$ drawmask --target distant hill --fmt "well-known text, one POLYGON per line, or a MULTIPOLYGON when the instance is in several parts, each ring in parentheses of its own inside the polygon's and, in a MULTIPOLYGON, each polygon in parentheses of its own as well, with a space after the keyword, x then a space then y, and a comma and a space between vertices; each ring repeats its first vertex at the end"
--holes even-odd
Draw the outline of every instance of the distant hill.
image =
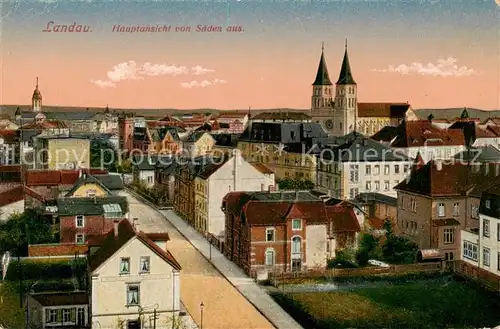
MULTIPOLYGON (((141 116, 162 118, 167 115, 180 115, 188 113, 204 113, 209 112, 213 114, 217 114, 221 112, 227 112, 231 111, 238 112, 248 112, 248 109, 242 109, 226 110, 206 108, 196 109, 175 109, 171 108, 157 109, 145 109, 123 108, 109 108, 110 111, 119 113, 124 112, 132 112, 141 116)), ((105 107, 86 107, 64 106, 59 106, 43 105, 42 110, 46 112, 78 112, 82 111, 101 112, 105 111, 105 107)), ((31 106, 29 105, 0 105, 0 117, 9 118, 13 118, 16 110, 18 106, 20 107, 21 111, 26 112, 31 111, 31 106)), ((309 109, 275 108, 273 109, 250 109, 252 115, 253 115, 263 112, 280 112, 288 111, 309 113, 309 109)))

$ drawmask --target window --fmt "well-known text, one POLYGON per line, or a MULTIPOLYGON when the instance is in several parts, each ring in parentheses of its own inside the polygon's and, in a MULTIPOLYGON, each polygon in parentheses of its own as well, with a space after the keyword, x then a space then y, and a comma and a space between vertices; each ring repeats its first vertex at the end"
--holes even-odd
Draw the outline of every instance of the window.
POLYGON ((139 285, 130 285, 128 286, 127 287, 127 305, 139 305, 139 299, 140 293, 139 295, 140 290, 139 285))
POLYGON ((83 228, 85 226, 84 217, 85 216, 79 215, 75 217, 76 221, 76 223, 75 223, 77 228, 83 228))
POLYGON ((302 219, 293 219, 292 222, 292 230, 300 230, 302 229, 301 220, 302 219))
POLYGON ((453 210, 453 215, 454 217, 458 217, 459 215, 459 203, 454 203, 453 210))
POLYGON ((443 243, 446 244, 450 244, 454 243, 454 229, 452 228, 445 228, 444 231, 444 238, 443 243))
POLYGON ((349 194, 350 194, 350 198, 351 200, 356 198, 356 197, 359 193, 359 192, 358 188, 351 188, 349 194))
POLYGON ((75 243, 78 244, 83 244, 85 243, 85 239, 84 234, 76 234, 75 237, 75 243))
POLYGON ((45 320, 46 323, 55 323, 60 322, 59 318, 60 310, 56 309, 46 309, 46 313, 45 320))
POLYGON ((267 228, 266 231, 266 241, 270 242, 275 240, 275 232, 274 228, 267 228))
POLYGON ((480 218, 479 217, 479 209, 478 205, 471 205, 471 218, 476 219, 480 218))
POLYGON ((301 241, 302 243, 301 237, 300 237, 297 236, 292 238, 292 253, 297 254, 297 253, 301 253, 301 241))
POLYGON ((444 217, 445 215, 445 204, 443 203, 439 203, 438 206, 438 216, 440 217, 444 217))
POLYGON ((463 257, 474 261, 478 261, 478 249, 477 244, 472 243, 468 241, 464 240, 463 245, 463 257))
POLYGON ((371 181, 367 181, 366 184, 366 190, 369 191, 371 190, 371 181))
POLYGON ((359 166, 357 165, 351 165, 350 168, 350 178, 351 182, 357 183, 359 180, 359 166))
POLYGON ((120 267, 120 274, 126 274, 130 273, 130 258, 121 258, 120 267))
POLYGON ((379 165, 375 165, 374 168, 374 173, 375 175, 379 175, 380 173, 380 167, 379 165))
POLYGON ((375 181, 375 190, 378 191, 380 190, 380 182, 379 181, 375 181))
POLYGON ((265 265, 274 265, 275 263, 275 253, 273 249, 271 248, 269 249, 267 249, 265 253, 265 265))
POLYGON ((484 266, 489 267, 490 265, 490 249, 485 247, 483 247, 483 264, 484 266))
POLYGON ((412 212, 416 212, 417 206, 416 200, 415 198, 411 198, 410 201, 410 208, 412 212))
POLYGON ((404 206, 405 202, 403 201, 405 201, 403 196, 401 196, 401 203, 400 201, 401 209, 404 210, 405 208, 405 204, 404 206))
POLYGON ((490 237, 490 221, 488 219, 484 219, 483 222, 483 236, 486 237, 490 237))
POLYGON ((151 184, 152 182, 153 184, 153 177, 152 176, 148 176, 147 178, 147 182, 151 184))
POLYGON ((365 170, 365 174, 367 175, 371 175, 371 165, 366 165, 365 170))
POLYGON ((384 168, 384 173, 385 175, 389 175, 390 173, 390 167, 389 165, 385 165, 384 168))
POLYGON ((386 191, 390 189, 390 182, 388 181, 384 181, 384 188, 386 191))
POLYGON ((409 165, 404 165, 404 173, 408 172, 409 168, 409 165))
POLYGON ((63 322, 66 323, 70 322, 74 323, 75 322, 75 318, 76 312, 75 308, 70 308, 72 309, 64 309, 62 310, 62 314, 63 322))
POLYGON ((400 169, 399 165, 395 165, 394 168, 394 172, 395 174, 399 174, 400 173, 400 169))
POLYGON ((492 208, 491 207, 491 201, 489 200, 485 200, 485 207, 488 209, 492 208))
POLYGON ((145 273, 149 273, 150 269, 150 257, 148 256, 141 256, 140 259, 140 272, 145 273))
POLYGON ((500 241, 500 223, 497 223, 497 241, 500 241))

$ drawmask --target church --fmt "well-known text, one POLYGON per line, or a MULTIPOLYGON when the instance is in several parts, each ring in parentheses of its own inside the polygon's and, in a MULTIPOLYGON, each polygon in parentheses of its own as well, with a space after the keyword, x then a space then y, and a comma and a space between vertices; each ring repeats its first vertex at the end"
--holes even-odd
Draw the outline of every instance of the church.
POLYGON ((311 110, 312 121, 320 123, 325 131, 331 136, 343 136, 355 131, 370 136, 374 134, 384 127, 390 125, 397 125, 405 118, 405 114, 411 106, 407 103, 359 103, 357 97, 358 87, 353 76, 350 65, 346 39, 344 57, 341 66, 339 76, 334 87, 331 81, 326 62, 323 47, 315 80, 312 85, 311 110))

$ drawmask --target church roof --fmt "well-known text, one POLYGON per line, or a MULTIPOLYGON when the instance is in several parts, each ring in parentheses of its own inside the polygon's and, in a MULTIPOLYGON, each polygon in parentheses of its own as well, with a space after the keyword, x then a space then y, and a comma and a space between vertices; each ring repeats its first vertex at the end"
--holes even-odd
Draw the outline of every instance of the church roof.
POLYGON ((36 87, 33 93, 32 99, 35 100, 42 100, 42 96, 38 88, 38 76, 37 79, 36 87))
POLYGON ((316 78, 313 84, 314 85, 332 85, 328 72, 325 58, 324 57, 324 53, 322 48, 322 51, 318 68, 316 78))
POLYGON ((338 81, 337 80, 337 85, 357 84, 356 83, 353 78, 349 62, 349 60, 347 48, 347 42, 346 40, 345 51, 345 52, 338 81))

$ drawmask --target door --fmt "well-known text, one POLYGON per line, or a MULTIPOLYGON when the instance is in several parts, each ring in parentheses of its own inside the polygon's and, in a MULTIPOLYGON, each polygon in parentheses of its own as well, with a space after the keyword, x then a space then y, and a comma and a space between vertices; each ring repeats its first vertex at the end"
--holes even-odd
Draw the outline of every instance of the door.
POLYGON ((127 324, 127 329, 141 329, 140 322, 139 320, 129 320, 127 324))
POLYGON ((293 272, 297 272, 301 271, 301 259, 292 259, 292 270, 293 272))

